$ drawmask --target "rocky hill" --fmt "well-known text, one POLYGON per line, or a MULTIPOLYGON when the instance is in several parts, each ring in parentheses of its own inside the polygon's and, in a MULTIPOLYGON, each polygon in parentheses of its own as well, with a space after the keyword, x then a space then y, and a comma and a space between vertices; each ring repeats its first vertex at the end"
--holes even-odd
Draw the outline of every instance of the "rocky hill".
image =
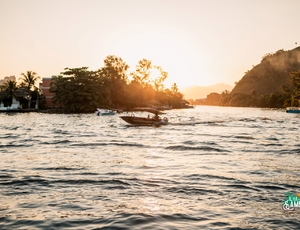
POLYGON ((266 54, 263 58, 260 64, 254 66, 252 70, 247 71, 245 75, 242 78, 235 86, 231 92, 231 96, 237 93, 251 94, 255 93, 257 96, 264 95, 268 95, 272 93, 278 93, 282 92, 282 87, 285 86, 289 88, 292 87, 290 73, 300 70, 300 46, 294 49, 289 51, 279 50, 274 53, 266 54))

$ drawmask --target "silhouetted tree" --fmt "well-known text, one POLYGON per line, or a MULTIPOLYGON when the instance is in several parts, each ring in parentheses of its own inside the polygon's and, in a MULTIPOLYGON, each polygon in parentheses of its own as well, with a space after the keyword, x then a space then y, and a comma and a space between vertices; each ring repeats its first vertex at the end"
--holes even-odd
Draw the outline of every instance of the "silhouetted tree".
POLYGON ((50 91, 55 93, 53 100, 53 102, 62 105, 66 111, 71 112, 90 112, 95 110, 99 106, 98 102, 101 101, 100 81, 98 75, 93 71, 87 71, 88 67, 84 67, 80 68, 65 68, 65 72, 60 73, 64 76, 54 77, 51 86, 50 91))
POLYGON ((217 93, 209 93, 211 94, 207 95, 206 102, 207 105, 219 105, 220 99, 221 99, 221 95, 217 93))
POLYGON ((146 59, 141 59, 136 66, 136 70, 129 74, 132 76, 133 80, 137 82, 143 86, 144 87, 146 87, 147 84, 150 84, 150 77, 152 69, 152 63, 151 61, 146 59))
POLYGON ((37 73, 32 71, 28 71, 25 73, 21 73, 22 77, 21 79, 22 83, 21 84, 25 86, 27 88, 28 92, 33 88, 35 84, 40 78, 37 74, 37 73))
POLYGON ((153 80, 153 84, 154 88, 156 91, 156 92, 163 91, 164 87, 164 84, 163 84, 167 77, 168 77, 168 73, 163 70, 160 66, 154 66, 154 70, 155 69, 159 71, 159 75, 153 80))
POLYGON ((128 71, 129 67, 122 59, 122 58, 114 56, 115 55, 111 55, 106 57, 104 61, 104 67, 98 70, 98 74, 103 83, 103 87, 107 92, 107 100, 110 102, 111 106, 117 107, 121 107, 123 103, 125 94, 125 88, 128 82, 127 69, 128 71))
POLYGON ((21 86, 24 86, 27 90, 27 95, 26 99, 28 100, 28 108, 30 108, 31 100, 32 96, 31 95, 31 91, 35 84, 40 78, 37 74, 36 72, 32 71, 28 71, 25 73, 21 73, 22 76, 21 81, 21 86))
POLYGON ((9 105, 11 105, 13 97, 17 98, 16 93, 17 88, 18 90, 17 83, 14 81, 10 80, 6 82, 3 86, 3 96, 2 101, 3 99, 4 104, 9 105))
POLYGON ((231 98, 230 93, 228 90, 226 90, 221 93, 221 97, 219 101, 219 105, 224 106, 229 106, 229 102, 231 98))
POLYGON ((171 90, 165 89, 163 83, 169 74, 159 66, 152 66, 151 60, 143 59, 138 62, 135 72, 129 73, 133 80, 129 81, 127 73, 129 66, 119 57, 110 54, 104 61, 104 66, 96 71, 87 71, 88 67, 76 68, 66 68, 62 75, 54 78, 51 84, 50 91, 55 93, 53 102, 62 106, 67 112, 89 112, 99 107, 108 108, 125 108, 129 109, 133 107, 144 106, 166 106, 181 107, 183 100, 183 94, 179 92, 177 85, 174 83, 171 90), (158 71, 158 75, 154 79, 150 78, 150 74, 153 74, 153 70, 158 71))
POLYGON ((300 105, 299 100, 300 102, 300 70, 297 72, 292 72, 291 74, 293 86, 294 87, 292 92, 291 99, 291 106, 298 106, 300 105))

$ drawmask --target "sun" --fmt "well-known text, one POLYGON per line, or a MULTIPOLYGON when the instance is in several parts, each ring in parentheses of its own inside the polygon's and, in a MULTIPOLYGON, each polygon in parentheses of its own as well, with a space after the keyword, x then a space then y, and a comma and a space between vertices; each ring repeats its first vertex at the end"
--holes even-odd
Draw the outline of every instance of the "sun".
POLYGON ((206 60, 204 57, 200 46, 195 45, 193 39, 171 28, 161 27, 145 26, 138 28, 129 26, 121 30, 117 31, 112 38, 111 47, 110 46, 111 53, 122 58, 130 66, 130 70, 134 71, 138 61, 144 58, 151 61, 153 65, 159 66, 168 73, 168 76, 164 83, 166 88, 170 88, 174 82, 178 87, 198 84, 202 81, 204 85, 207 78, 205 74, 206 70, 206 60))

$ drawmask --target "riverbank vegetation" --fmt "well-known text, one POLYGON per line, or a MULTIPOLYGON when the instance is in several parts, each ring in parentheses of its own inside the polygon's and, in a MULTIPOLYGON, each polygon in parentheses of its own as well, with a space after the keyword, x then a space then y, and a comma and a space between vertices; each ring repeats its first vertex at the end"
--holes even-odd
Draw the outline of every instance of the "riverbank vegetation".
MULTIPOLYGON (((140 60, 137 65, 135 71, 128 73, 129 67, 126 62, 119 57, 110 54, 104 61, 104 67, 94 71, 88 70, 88 67, 72 68, 67 68, 58 75, 52 78, 50 90, 54 95, 52 100, 55 106, 55 110, 63 112, 94 112, 96 108, 127 109, 140 106, 149 106, 161 109, 186 107, 188 102, 183 99, 183 95, 179 90, 175 82, 170 89, 164 87, 164 80, 168 77, 168 73, 159 66, 153 64, 150 60, 144 59, 140 60)), ((40 78, 34 71, 28 71, 21 74, 21 81, 18 85, 15 81, 7 81, 0 89, 0 98, 5 107, 10 106, 14 98, 18 99, 23 108, 32 108, 32 103, 42 109, 48 109, 45 105, 45 98, 35 85, 40 78)))
POLYGON ((299 106, 300 92, 300 47, 299 47, 289 51, 279 50, 274 53, 269 53, 263 56, 261 63, 255 66, 250 70, 246 71, 244 76, 236 84, 231 92, 227 91, 220 93, 210 93, 205 100, 190 101, 191 103, 200 104, 226 106, 247 107, 278 108, 282 108, 290 106, 299 106))
POLYGON ((44 101, 42 95, 40 95, 38 87, 35 86, 36 84, 40 79, 40 77, 33 71, 28 71, 25 73, 21 73, 22 78, 21 76, 19 83, 14 80, 9 80, 4 83, 5 84, 0 85, 0 100, 1 106, 5 107, 9 107, 12 103, 14 99, 18 100, 21 107, 21 108, 25 109, 29 109, 33 107, 37 107, 35 106, 38 102, 42 108, 45 103, 45 99, 44 101), (40 99, 42 100, 37 100, 40 99))
POLYGON ((88 67, 74 68, 66 68, 60 75, 53 78, 51 85, 50 91, 55 94, 53 101, 57 106, 60 106, 69 112, 88 112, 93 111, 98 107, 103 108, 122 109, 128 109, 140 106, 149 106, 159 108, 178 108, 184 105, 183 94, 179 92, 175 82, 170 89, 164 87, 164 80, 168 77, 168 73, 159 66, 154 65, 150 60, 144 59, 139 61, 134 72, 128 73, 129 66, 119 57, 110 54, 104 61, 104 67, 94 71, 88 70, 88 67))
POLYGON ((283 108, 291 106, 296 106, 294 107, 300 106, 300 69, 299 71, 290 73, 290 80, 292 83, 292 87, 287 87, 283 86, 281 92, 272 93, 267 95, 258 95, 254 89, 250 94, 244 93, 235 93, 233 94, 225 90, 221 94, 217 93, 211 93, 207 96, 205 100, 188 101, 191 103, 197 105, 212 105, 219 106, 242 107, 248 107, 271 108, 283 108))
MULTIPOLYGON (((181 108, 188 107, 188 103, 174 82, 171 88, 165 88, 164 83, 169 74, 159 66, 155 65, 149 60, 143 59, 138 62, 134 71, 130 72, 128 64, 119 57, 110 54, 104 61, 104 67, 93 71, 88 69, 88 67, 72 68, 66 68, 58 75, 52 78, 50 90, 54 96, 52 100, 56 109, 58 108, 64 112, 88 112, 95 111, 96 108, 102 108, 126 110, 135 107, 148 106, 160 109, 177 108, 181 108)), ((247 71, 231 92, 226 90, 220 94, 212 92, 208 95, 206 99, 196 100, 189 100, 189 104, 200 105, 211 105, 245 107, 280 108, 291 106, 300 106, 300 47, 289 51, 279 50, 277 52, 264 55, 260 64, 247 71)), ((21 83, 10 81, 0 86, 0 96, 1 102, 6 106, 11 105, 13 96, 18 99, 23 108, 30 108, 38 104, 40 109, 46 109, 45 104, 45 98, 34 84, 40 79, 34 71, 29 71, 22 73, 21 83)))

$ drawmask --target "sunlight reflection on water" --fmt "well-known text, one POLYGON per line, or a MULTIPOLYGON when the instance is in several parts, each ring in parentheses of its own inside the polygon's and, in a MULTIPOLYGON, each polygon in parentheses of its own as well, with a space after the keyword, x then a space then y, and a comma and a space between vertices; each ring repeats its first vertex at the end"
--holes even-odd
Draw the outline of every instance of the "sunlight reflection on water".
POLYGON ((299 221, 299 209, 289 214, 283 212, 281 208, 285 191, 299 193, 300 171, 297 166, 300 162, 299 151, 299 115, 287 114, 282 110, 266 110, 250 108, 202 107, 192 109, 167 111, 166 115, 173 124, 161 127, 132 127, 123 122, 117 115, 109 117, 98 117, 93 114, 40 114, 36 113, 7 115, 0 114, 1 167, 0 180, 0 228, 10 229, 15 228, 100 228, 144 229, 155 228, 166 229, 175 228, 203 229, 262 228, 260 229, 297 228, 299 221), (188 121, 194 118, 193 123, 182 125, 182 121, 188 121))

